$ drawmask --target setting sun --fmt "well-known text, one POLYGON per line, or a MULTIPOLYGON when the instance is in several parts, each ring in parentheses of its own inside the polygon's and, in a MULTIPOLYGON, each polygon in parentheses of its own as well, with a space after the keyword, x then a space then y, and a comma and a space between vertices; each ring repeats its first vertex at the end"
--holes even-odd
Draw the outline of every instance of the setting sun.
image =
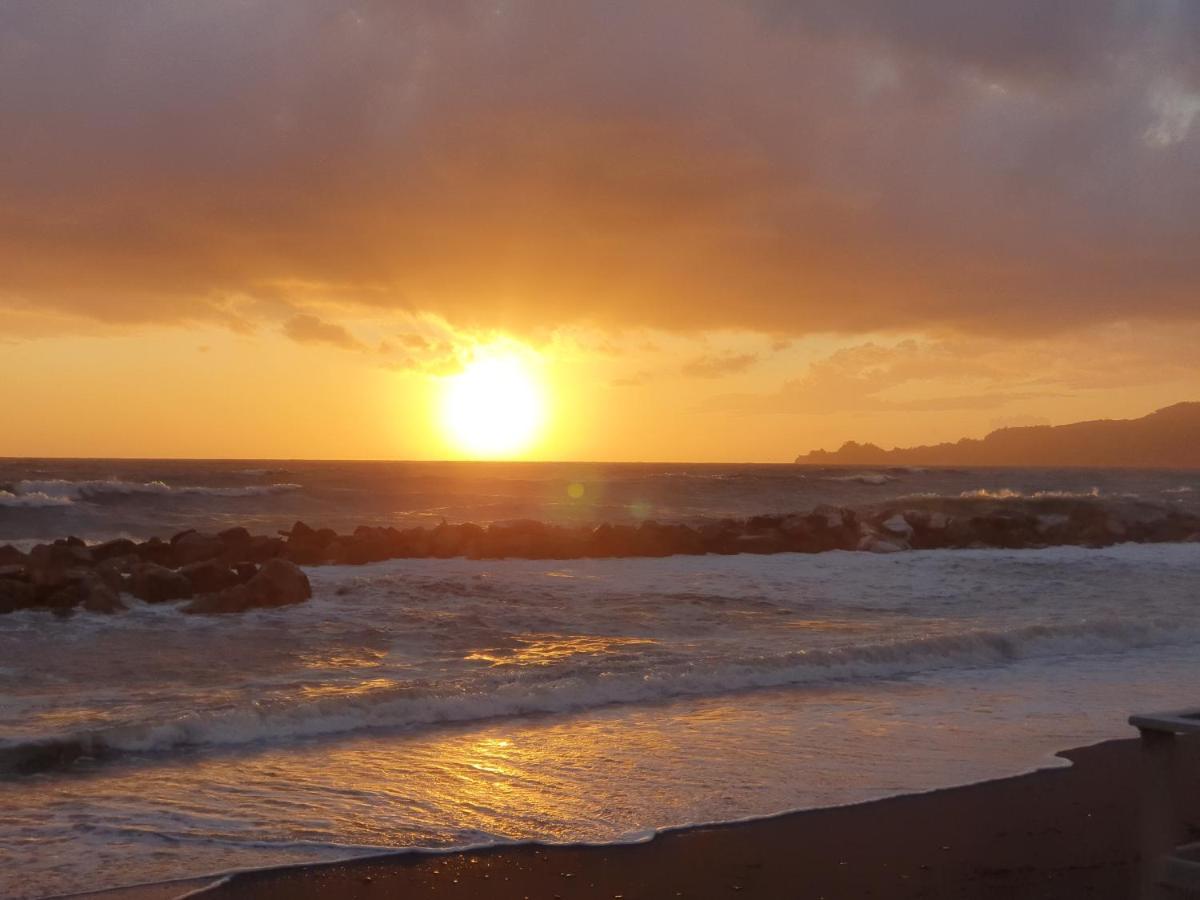
POLYGON ((463 371, 446 379, 441 402, 442 423, 448 438, 455 447, 466 455, 479 458, 503 458, 519 454, 533 442, 545 419, 545 392, 527 356, 515 348, 493 346, 479 349, 463 371))

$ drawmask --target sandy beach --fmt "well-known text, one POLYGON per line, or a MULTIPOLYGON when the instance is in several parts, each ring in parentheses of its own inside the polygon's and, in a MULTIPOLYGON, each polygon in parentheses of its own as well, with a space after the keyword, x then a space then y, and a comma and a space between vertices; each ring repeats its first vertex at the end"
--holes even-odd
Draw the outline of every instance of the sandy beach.
MULTIPOLYGON (((1063 753, 1073 766, 968 786, 838 808, 807 811, 757 821, 671 832, 645 844, 596 847, 521 846, 445 855, 405 854, 350 862, 245 873, 201 893, 205 900, 296 898, 466 897, 499 900, 530 898, 724 898, 728 897, 781 898, 1122 898, 1134 897, 1138 870, 1138 741, 1125 739, 1063 753)), ((1200 746, 1189 742, 1181 756, 1179 797, 1191 831, 1200 823, 1200 793, 1190 790, 1200 773, 1200 746)))

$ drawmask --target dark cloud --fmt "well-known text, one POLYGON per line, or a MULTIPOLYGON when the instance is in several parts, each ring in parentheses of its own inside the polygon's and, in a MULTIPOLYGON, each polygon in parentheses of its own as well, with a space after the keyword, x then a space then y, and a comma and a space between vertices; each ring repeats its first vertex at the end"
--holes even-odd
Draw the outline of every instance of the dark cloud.
POLYGON ((311 314, 297 314, 283 324, 283 333, 292 340, 308 343, 327 343, 347 350, 362 351, 366 349, 365 345, 342 326, 324 321, 311 314))
POLYGON ((571 322, 681 329, 745 327, 778 335, 901 328, 1034 333, 1087 322, 1200 316, 1200 4, 1166 0, 929 0, 900 4, 885 0, 510 2, 327 3, 316 0, 113 0, 100 4, 10 0, 0 8, 0 297, 113 322, 206 320, 242 328, 263 308, 305 298, 443 316, 455 324, 521 330, 571 322))

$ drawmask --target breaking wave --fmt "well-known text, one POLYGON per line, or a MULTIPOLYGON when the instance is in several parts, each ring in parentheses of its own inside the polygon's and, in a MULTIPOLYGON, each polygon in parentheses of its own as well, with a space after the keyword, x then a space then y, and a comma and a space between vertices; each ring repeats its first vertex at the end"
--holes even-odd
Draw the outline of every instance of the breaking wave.
POLYGON ((1028 493, 1005 488, 992 490, 984 488, 960 492, 959 496, 964 499, 989 499, 1006 500, 1029 499, 1095 499, 1104 496, 1098 487, 1093 487, 1085 491, 1041 490, 1028 493))
POLYGON ((184 716, 171 721, 135 724, 0 745, 0 773, 30 773, 60 767, 81 758, 305 738, 384 728, 417 729, 428 726, 536 714, 573 712, 615 704, 657 702, 688 696, 718 695, 755 689, 856 680, 894 679, 937 670, 999 666, 1030 658, 1102 653, 1195 640, 1170 623, 1109 619, 1058 625, 1033 625, 1007 630, 984 629, 920 638, 732 658, 716 665, 688 661, 645 671, 558 674, 552 677, 522 677, 495 669, 475 683, 454 682, 439 686, 400 684, 369 691, 349 691, 315 700, 289 700, 184 716))
POLYGON ((834 482, 852 482, 876 486, 884 485, 899 480, 896 476, 880 473, 857 473, 855 474, 832 476, 828 476, 823 480, 834 482))
POLYGON ((62 479, 22 480, 0 491, 0 506, 26 508, 68 506, 78 502, 102 502, 125 498, 152 497, 202 496, 222 498, 257 497, 294 491, 302 488, 300 484, 286 483, 226 487, 214 486, 172 486, 162 481, 134 482, 118 480, 96 480, 74 481, 62 479))

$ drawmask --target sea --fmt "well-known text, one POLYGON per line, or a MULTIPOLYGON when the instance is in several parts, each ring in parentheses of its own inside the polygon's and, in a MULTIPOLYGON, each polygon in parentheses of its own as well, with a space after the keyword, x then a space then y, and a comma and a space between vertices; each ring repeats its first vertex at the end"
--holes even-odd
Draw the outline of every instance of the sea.
MULTIPOLYGON (((89 746, 92 755, 33 771, 0 765, 0 895, 12 900, 421 848, 438 850, 519 842, 607 843, 645 841, 664 830, 924 791, 1066 764, 1058 750, 1134 735, 1126 720, 1134 712, 1200 705, 1200 543, 1082 547, 568 560, 409 560, 307 569, 315 594, 306 605, 220 617, 192 616, 131 600, 127 614, 58 619, 37 610, 0 616, 0 761, 33 747, 89 746)), ((772 465, 224 461, 0 460, 0 542, 24 547, 69 534, 94 541, 244 525, 257 534, 286 529, 298 518, 315 527, 533 519, 564 523, 683 521, 808 510, 819 504, 863 507, 929 496, 1136 498, 1174 508, 1200 510, 1200 472, 1007 469, 849 469, 772 465)))

